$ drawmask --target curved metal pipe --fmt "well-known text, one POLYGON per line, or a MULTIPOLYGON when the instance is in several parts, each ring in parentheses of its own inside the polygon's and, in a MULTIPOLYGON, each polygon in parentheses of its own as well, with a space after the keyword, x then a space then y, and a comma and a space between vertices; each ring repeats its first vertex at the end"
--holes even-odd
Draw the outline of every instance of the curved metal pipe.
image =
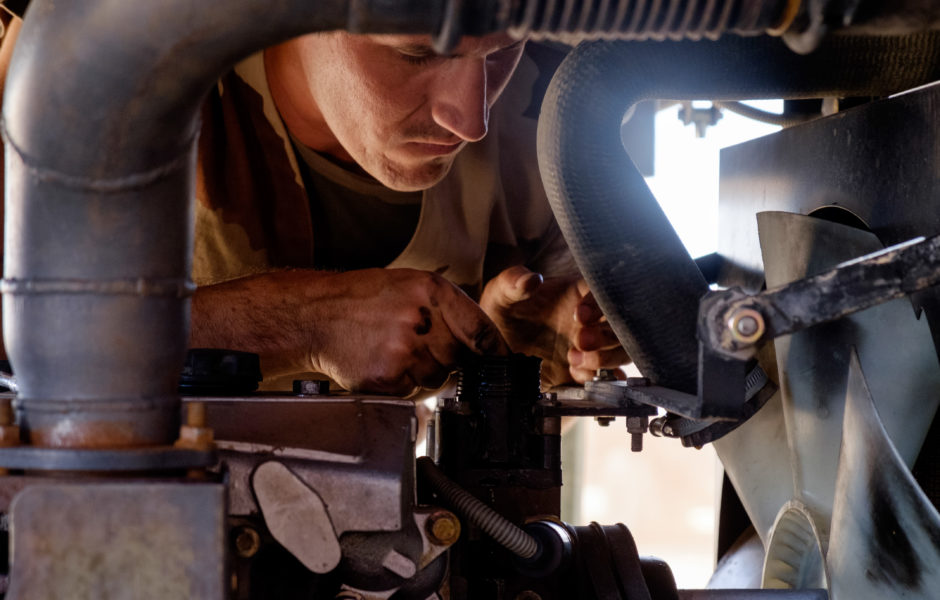
POLYGON ((177 381, 184 357, 188 329, 193 220, 192 209, 199 105, 214 81, 244 55, 307 32, 341 28, 356 32, 432 32, 439 26, 440 6, 432 0, 413 0, 404 4, 334 0, 244 0, 220 5, 186 0, 129 3, 125 0, 33 0, 27 13, 7 78, 2 120, 6 155, 6 240, 3 284, 4 340, 19 383, 18 408, 32 443, 43 446, 95 448, 169 444, 173 440, 178 412, 177 381))
POLYGON ((717 42, 611 43, 582 44, 565 59, 549 87, 539 125, 539 163, 551 205, 577 262, 618 337, 644 375, 660 385, 692 393, 697 389, 697 344, 695 336, 698 301, 708 287, 645 182, 621 146, 619 125, 627 108, 645 99, 682 100, 877 96, 908 89, 940 78, 940 36, 932 33, 900 38, 830 36, 812 56, 796 55, 775 38, 725 38, 717 42))

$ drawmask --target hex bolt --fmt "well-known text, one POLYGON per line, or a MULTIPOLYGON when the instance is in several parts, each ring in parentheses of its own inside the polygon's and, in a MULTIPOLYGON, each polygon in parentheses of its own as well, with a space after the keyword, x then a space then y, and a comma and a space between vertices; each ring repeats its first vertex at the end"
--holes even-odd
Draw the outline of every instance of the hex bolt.
POLYGON ((255 529, 248 527, 240 527, 237 531, 234 540, 235 549, 238 556, 244 558, 251 558, 259 551, 261 543, 260 536, 255 529))
POLYGON ((744 344, 754 344, 762 338, 765 332, 765 323, 762 315, 756 310, 747 308, 743 308, 734 312, 728 321, 728 326, 732 338, 737 342, 744 344))
POLYGON ((186 423, 180 427, 180 437, 175 443, 176 447, 205 451, 211 449, 214 443, 214 434, 212 429, 207 426, 206 406, 204 402, 195 401, 187 403, 186 423))
POLYGON ((306 396, 325 395, 329 393, 329 380, 293 380, 292 386, 294 394, 299 395, 306 396))
POLYGON ((596 382, 601 381, 616 381, 617 379, 616 375, 617 369, 602 368, 597 370, 595 375, 592 380, 596 382))
POLYGON ((629 416, 626 420, 627 431, 631 436, 631 452, 640 452, 643 448, 643 435, 649 428, 649 421, 647 416, 629 416))
POLYGON ((430 514, 425 524, 425 530, 430 540, 433 543, 438 545, 449 546, 455 543, 459 538, 461 531, 461 527, 459 519, 451 512, 444 510, 438 510, 430 514))
POLYGON ((186 425, 193 427, 205 427, 206 423, 206 406, 204 402, 195 401, 187 403, 187 414, 186 425))
POLYGON ((595 420, 600 426, 605 427, 609 426, 611 422, 615 421, 615 417, 607 416, 595 416, 595 420))

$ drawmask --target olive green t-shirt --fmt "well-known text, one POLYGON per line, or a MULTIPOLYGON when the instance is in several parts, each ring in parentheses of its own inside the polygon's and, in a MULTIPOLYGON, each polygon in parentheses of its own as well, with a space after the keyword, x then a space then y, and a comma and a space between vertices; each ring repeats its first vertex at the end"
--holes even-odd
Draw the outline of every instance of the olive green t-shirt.
POLYGON ((398 257, 413 237, 419 220, 423 194, 419 192, 400 192, 389 189, 368 175, 352 172, 323 155, 303 145, 291 136, 294 147, 300 158, 299 165, 309 200, 312 219, 314 246, 314 267, 319 269, 344 270, 385 267, 398 257))

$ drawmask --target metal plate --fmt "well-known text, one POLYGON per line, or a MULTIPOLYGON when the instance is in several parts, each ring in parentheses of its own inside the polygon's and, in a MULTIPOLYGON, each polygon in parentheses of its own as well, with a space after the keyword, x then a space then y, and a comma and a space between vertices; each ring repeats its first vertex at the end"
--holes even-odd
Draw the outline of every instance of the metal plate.
POLYGON ((226 597, 224 509, 225 487, 220 484, 194 483, 113 483, 73 484, 36 484, 22 491, 13 502, 11 519, 12 547, 10 600, 53 598, 124 600, 162 600, 173 598, 220 600, 226 597))
POLYGON ((758 239, 756 214, 765 211, 783 211, 807 214, 824 206, 837 206, 850 211, 868 225, 884 245, 893 245, 918 236, 929 236, 940 233, 940 179, 936 175, 936 165, 940 163, 940 143, 935 135, 935 124, 940 118, 940 84, 933 84, 889 99, 872 103, 722 150, 719 214, 719 253, 743 268, 723 273, 721 284, 737 284, 756 292, 762 283, 763 267, 758 239))

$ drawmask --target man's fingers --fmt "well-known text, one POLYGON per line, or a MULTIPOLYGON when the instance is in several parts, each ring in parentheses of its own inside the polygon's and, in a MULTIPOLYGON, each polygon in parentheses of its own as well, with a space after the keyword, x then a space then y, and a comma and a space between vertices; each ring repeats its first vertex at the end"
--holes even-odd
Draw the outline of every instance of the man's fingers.
POLYGON ((536 273, 521 265, 517 265, 503 271, 488 283, 481 299, 481 305, 488 313, 529 299, 543 281, 541 274, 536 273))
POLYGON ((620 346, 620 342, 607 322, 595 325, 582 327, 574 335, 573 344, 576 349, 583 351, 592 351, 612 349, 616 347, 620 346))
POLYGON ((435 349, 431 348, 415 349, 414 355, 415 361, 413 366, 410 370, 412 379, 422 388, 435 389, 441 387, 446 381, 452 370, 453 362, 441 363, 435 354, 435 349))
POLYGON ((509 348, 495 324, 490 319, 476 303, 460 290, 454 286, 447 284, 443 288, 442 299, 438 308, 446 326, 457 340, 472 351, 478 354, 491 354, 504 355, 509 353, 509 348))
POLYGON ((568 351, 567 358, 569 365, 573 368, 592 370, 604 368, 615 368, 628 363, 630 359, 626 351, 619 347, 614 349, 590 352, 583 352, 573 348, 568 351))
POLYGON ((600 322, 604 315, 591 292, 587 292, 581 299, 575 310, 574 319, 579 323, 583 325, 590 325, 600 322))

